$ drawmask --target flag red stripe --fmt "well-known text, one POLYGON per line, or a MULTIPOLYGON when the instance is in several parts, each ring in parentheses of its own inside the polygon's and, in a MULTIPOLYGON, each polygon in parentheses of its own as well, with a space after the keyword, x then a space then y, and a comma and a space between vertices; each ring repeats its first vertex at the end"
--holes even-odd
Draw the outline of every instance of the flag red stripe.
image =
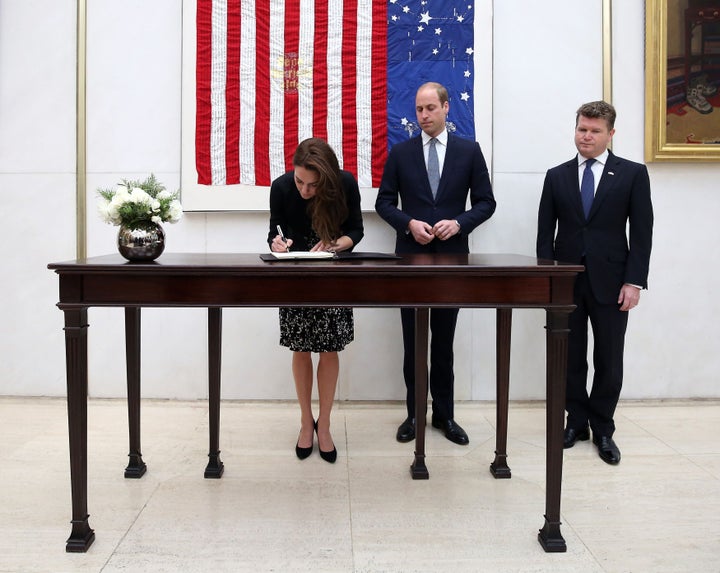
POLYGON ((357 124, 356 109, 357 50, 356 46, 357 40, 357 0, 345 0, 343 4, 342 76, 342 113, 343 135, 343 169, 357 175, 357 124))
POLYGON ((228 0, 227 21, 227 62, 226 89, 225 93, 226 105, 225 153, 226 173, 226 184, 240 184, 239 155, 240 117, 240 47, 241 25, 241 0, 228 0))
POLYGON ((328 81, 327 69, 328 27, 328 0, 315 0, 315 16, 313 70, 313 136, 326 140, 328 136, 327 125, 328 81))
MULTIPOLYGON (((242 0, 227 0, 227 45, 220 48, 227 53, 227 70, 225 98, 225 126, 213 126, 212 88, 213 20, 214 13, 213 0, 197 0, 197 38, 195 158, 199 184, 212 185, 215 176, 215 184, 241 184, 242 167, 240 158, 242 153, 240 133, 241 119, 247 113, 255 116, 252 149, 245 150, 254 156, 254 184, 263 186, 271 184, 271 172, 280 166, 271 167, 271 146, 277 159, 277 144, 283 146, 284 158, 288 168, 298 140, 299 100, 295 85, 284 85, 281 141, 271 143, 270 89, 272 74, 283 68, 291 82, 296 80, 299 67, 312 69, 312 136, 328 139, 328 112, 330 80, 328 73, 329 0, 314 0, 315 6, 313 61, 301 63, 292 56, 281 63, 269 61, 271 26, 270 13, 277 0, 255 0, 254 86, 239 85, 242 77, 240 71, 242 0), (220 158, 224 154, 225 166, 214 166, 224 170, 226 178, 220 182, 221 173, 213 173, 213 162, 220 158), (224 139, 224 150, 212 150, 211 143, 216 134, 224 139), (254 98, 254 109, 241 109, 241 96, 254 98), (223 129, 224 133, 214 134, 212 129, 223 129)), ((345 0, 342 6, 341 87, 341 117, 342 133, 341 152, 344 168, 358 175, 357 66, 357 18, 358 0, 345 0)), ((387 100, 387 16, 389 9, 385 0, 372 0, 371 61, 370 78, 359 78, 365 82, 369 79, 373 110, 381 110, 387 100)), ((381 111, 369 117, 371 132, 370 166, 372 186, 379 184, 387 154, 388 129, 385 116, 381 111)), ((288 0, 285 4, 285 18, 282 29, 272 31, 284 36, 283 55, 298 54, 300 37, 300 0, 288 0)))
POLYGON ((299 46, 300 36, 299 32, 300 24, 300 0, 286 0, 285 5, 284 47, 282 64, 284 85, 283 84, 284 120, 284 153, 286 170, 290 170, 292 166, 292 158, 298 143, 298 125, 299 107, 298 84, 299 46))
POLYGON ((270 105, 269 99, 270 89, 270 72, 271 64, 269 60, 270 46, 270 0, 256 0, 256 60, 255 71, 256 75, 255 88, 255 138, 254 145, 255 179, 256 185, 270 185, 269 143, 270 105))
POLYGON ((195 138, 196 158, 196 166, 199 184, 208 185, 212 183, 210 152, 210 137, 212 112, 210 99, 211 95, 212 28, 212 0, 199 0, 197 4, 197 48, 196 89, 196 134, 195 138))
MULTIPOLYGON (((373 1, 371 65, 371 100, 380 107, 372 115, 371 171, 372 177, 372 184, 375 188, 379 186, 387 156, 387 114, 381 112, 385 107, 387 100, 387 1, 373 1)), ((371 109, 375 108, 374 104, 371 109)))

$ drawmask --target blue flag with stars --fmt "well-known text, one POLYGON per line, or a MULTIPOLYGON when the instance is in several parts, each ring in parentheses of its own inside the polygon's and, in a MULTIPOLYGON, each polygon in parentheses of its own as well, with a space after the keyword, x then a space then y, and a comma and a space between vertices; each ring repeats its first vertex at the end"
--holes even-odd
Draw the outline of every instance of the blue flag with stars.
POLYGON ((387 37, 387 83, 388 149, 394 145, 420 133, 415 112, 415 95, 419 86, 428 81, 439 82, 448 89, 450 107, 447 122, 448 131, 466 139, 475 140, 474 104, 474 6, 467 1, 451 0, 389 0, 387 15, 388 20, 387 37))

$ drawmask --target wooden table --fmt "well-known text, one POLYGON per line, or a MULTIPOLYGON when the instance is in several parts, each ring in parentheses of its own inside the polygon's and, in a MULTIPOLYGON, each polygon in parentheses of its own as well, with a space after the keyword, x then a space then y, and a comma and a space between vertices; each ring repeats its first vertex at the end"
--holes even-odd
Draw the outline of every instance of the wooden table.
POLYGON ((583 267, 517 255, 486 254, 454 255, 409 255, 395 259, 326 260, 262 262, 257 254, 165 254, 153 263, 129 263, 116 254, 47 265, 59 275, 60 309, 64 312, 72 502, 72 530, 66 544, 67 552, 85 552, 95 539, 87 509, 87 339, 89 307, 125 307, 130 460, 124 476, 139 478, 147 471, 140 450, 140 320, 142 307, 208 307, 209 333, 209 460, 204 477, 219 478, 223 471, 219 443, 222 307, 336 306, 416 308, 416 447, 410 473, 414 480, 430 477, 425 463, 425 413, 427 406, 427 360, 429 309, 435 307, 497 308, 497 432, 495 458, 489 469, 496 478, 510 478, 506 452, 511 325, 512 308, 546 308, 547 408, 546 499, 544 523, 537 536, 546 552, 567 551, 560 529, 560 512, 568 316, 572 309, 574 279, 583 267))

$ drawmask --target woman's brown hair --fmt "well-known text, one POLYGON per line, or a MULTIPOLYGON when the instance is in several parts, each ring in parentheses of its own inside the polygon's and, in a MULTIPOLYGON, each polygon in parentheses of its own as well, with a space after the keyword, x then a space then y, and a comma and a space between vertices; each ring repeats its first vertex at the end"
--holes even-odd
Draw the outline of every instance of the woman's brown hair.
POLYGON ((318 178, 315 195, 308 205, 308 212, 311 218, 313 228, 323 242, 330 244, 336 241, 341 234, 341 225, 348 215, 348 209, 341 182, 341 175, 338 160, 333 150, 324 140, 317 138, 310 138, 301 142, 296 149, 293 159, 293 166, 302 167, 318 174, 318 178))

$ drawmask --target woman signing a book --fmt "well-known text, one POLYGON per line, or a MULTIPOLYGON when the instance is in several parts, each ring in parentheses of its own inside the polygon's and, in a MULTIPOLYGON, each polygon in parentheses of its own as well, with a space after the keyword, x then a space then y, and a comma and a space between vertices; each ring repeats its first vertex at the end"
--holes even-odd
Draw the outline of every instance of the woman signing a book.
MULTIPOLYGON (((352 174, 340 169, 337 157, 331 147, 323 139, 309 138, 299 144, 293 156, 293 169, 273 181, 270 192, 270 226, 267 240, 272 252, 321 251, 337 252, 351 250, 363 237, 364 233, 358 183, 352 174)), ((295 450, 299 460, 311 456, 316 433, 319 452, 323 460, 334 464, 337 453, 330 431, 330 416, 336 389, 339 371, 339 353, 354 338, 353 308, 337 307, 316 308, 306 307, 281 307, 279 311, 280 331, 280 344, 292 350, 292 371, 301 412, 301 427, 295 450), (313 352, 319 353, 317 373, 319 412, 316 420, 312 410, 312 393, 314 376, 312 357, 313 352)))

